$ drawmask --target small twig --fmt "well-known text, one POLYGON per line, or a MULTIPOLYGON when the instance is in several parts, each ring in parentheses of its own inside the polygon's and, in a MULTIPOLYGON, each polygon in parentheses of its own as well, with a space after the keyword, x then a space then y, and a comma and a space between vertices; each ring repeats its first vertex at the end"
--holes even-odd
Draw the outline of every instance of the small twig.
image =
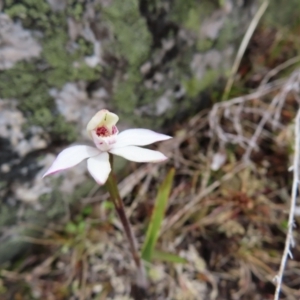
POLYGON ((253 34, 261 18, 266 10, 270 1, 266 0, 262 4, 254 16, 249 26, 240 46, 236 57, 231 70, 229 78, 226 85, 222 99, 222 100, 226 100, 233 84, 235 75, 238 70, 241 61, 246 49, 253 34))
POLYGON ((22 236, 18 237, 18 240, 34 244, 50 246, 48 245, 61 245, 65 242, 64 241, 63 239, 59 240, 47 239, 41 239, 28 236, 22 236))
MULTIPOLYGON (((280 115, 288 93, 293 90, 293 84, 297 81, 299 74, 299 70, 296 70, 290 77, 286 83, 283 87, 279 94, 274 97, 268 108, 265 112, 256 129, 250 140, 249 145, 243 157, 244 160, 248 161, 253 150, 257 145, 257 141, 261 134, 266 123, 270 120, 273 114, 273 123, 274 121, 279 124, 280 115)), ((274 127, 274 122, 273 125, 274 127)))
MULTIPOLYGON (((276 90, 280 87, 286 83, 286 80, 279 79, 278 81, 269 83, 262 89, 256 91, 248 95, 237 97, 225 102, 220 102, 215 104, 209 114, 209 123, 212 130, 218 131, 220 126, 220 115, 219 110, 222 109, 226 109, 227 107, 231 107, 234 105, 238 105, 248 101, 253 101, 254 99, 258 99, 276 90)), ((223 141, 227 141, 227 138, 226 140, 223 141)))
POLYGON ((86 298, 86 289, 88 274, 88 264, 86 254, 84 254, 82 261, 82 269, 81 284, 80 299, 81 300, 87 299, 86 298))
POLYGON ((259 89, 264 87, 272 77, 273 77, 283 70, 291 66, 300 62, 300 56, 297 56, 292 58, 277 66, 268 72, 265 76, 261 82, 259 86, 259 89))
POLYGON ((274 300, 279 300, 281 287, 282 283, 283 275, 288 257, 291 253, 290 248, 294 246, 293 232, 294 224, 294 219, 298 188, 300 178, 299 176, 300 154, 300 109, 299 109, 296 117, 295 132, 295 144, 293 166, 293 181, 291 199, 289 215, 288 226, 288 230, 286 238, 285 246, 282 258, 278 275, 275 277, 276 283, 276 289, 274 297, 274 300))
POLYGON ((257 145, 257 141, 260 136, 262 132, 264 127, 269 120, 276 106, 280 101, 282 99, 286 100, 284 99, 286 98, 282 98, 281 95, 276 95, 278 96, 274 97, 271 103, 268 108, 265 112, 262 118, 256 128, 254 133, 251 138, 249 142, 249 145, 243 157, 244 160, 247 161, 250 159, 251 154, 253 150, 257 145))
POLYGON ((230 143, 237 144, 246 150, 243 156, 244 161, 249 161, 251 155, 254 150, 258 149, 260 137, 267 134, 271 130, 266 127, 267 124, 272 125, 272 130, 280 130, 283 126, 280 121, 282 111, 288 94, 293 93, 296 99, 300 98, 298 95, 299 90, 300 70, 295 70, 288 79, 278 81, 267 84, 251 94, 239 97, 223 102, 218 103, 214 105, 209 115, 209 123, 211 130, 211 137, 215 134, 222 143, 230 143), (262 97, 280 88, 280 90, 277 94, 267 106, 262 97), (252 120, 254 127, 248 122, 245 114, 251 114, 254 119, 252 120), (229 129, 225 131, 222 124, 229 125, 229 129), (247 128, 252 130, 247 130, 247 128))
POLYGON ((194 206, 196 205, 206 196, 221 185, 225 181, 230 179, 235 175, 244 169, 247 165, 243 163, 236 165, 231 172, 224 175, 221 179, 216 181, 204 189, 196 196, 189 202, 182 207, 177 213, 172 216, 168 220, 164 220, 160 236, 162 236, 168 229, 173 228, 178 221, 183 219, 187 219, 193 211, 194 206))

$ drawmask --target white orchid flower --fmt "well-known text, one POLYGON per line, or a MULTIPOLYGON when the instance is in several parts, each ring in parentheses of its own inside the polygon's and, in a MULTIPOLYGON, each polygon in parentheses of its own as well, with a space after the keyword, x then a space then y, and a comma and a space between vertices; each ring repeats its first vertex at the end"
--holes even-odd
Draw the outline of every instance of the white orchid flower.
POLYGON ((91 175, 99 185, 103 185, 106 181, 111 171, 111 166, 109 160, 109 153, 121 156, 131 161, 140 162, 161 162, 168 158, 160 152, 143 148, 136 146, 145 146, 156 142, 170 139, 171 137, 166 135, 157 133, 147 129, 129 129, 124 131, 119 134, 116 124, 120 118, 115 114, 104 109, 98 112, 90 121, 87 126, 87 130, 88 134, 92 139, 96 147, 81 145, 73 146, 61 151, 47 172, 42 176, 44 177, 64 170, 72 167, 78 164, 85 159, 87 159, 87 166, 88 170, 91 175))

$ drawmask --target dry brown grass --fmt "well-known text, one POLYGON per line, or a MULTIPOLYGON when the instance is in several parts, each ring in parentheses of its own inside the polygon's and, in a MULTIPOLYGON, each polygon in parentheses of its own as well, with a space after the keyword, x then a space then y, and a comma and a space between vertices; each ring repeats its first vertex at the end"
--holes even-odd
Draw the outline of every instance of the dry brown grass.
MULTIPOLYGON (((145 299, 272 299, 274 291, 274 280, 280 262, 286 233, 289 197, 292 177, 288 170, 293 140, 290 130, 298 100, 299 71, 295 71, 288 79, 266 84, 252 94, 215 105, 211 111, 202 111, 182 125, 177 124, 173 139, 160 145, 160 150, 171 158, 165 165, 131 165, 131 174, 120 183, 121 194, 125 200, 127 211, 141 245, 159 184, 171 166, 175 166, 176 174, 167 212, 162 228, 158 248, 185 257, 188 263, 182 265, 155 261, 148 265, 151 284, 145 299), (212 171, 211 166, 214 159, 218 162, 212 171)), ((39 246, 17 266, 1 271, 2 299, 30 299, 30 294, 39 299, 131 299, 144 299, 133 286, 134 266, 120 225, 107 201, 107 195, 96 188, 76 207, 71 221, 75 224, 85 224, 75 232, 62 225, 50 224, 42 239, 27 238, 29 242, 39 246), (89 215, 82 215, 82 209, 87 206, 91 207, 89 215)), ((299 276, 300 271, 298 237, 296 232, 295 237, 294 260, 289 260, 282 287, 283 299, 299 299, 299 276)))

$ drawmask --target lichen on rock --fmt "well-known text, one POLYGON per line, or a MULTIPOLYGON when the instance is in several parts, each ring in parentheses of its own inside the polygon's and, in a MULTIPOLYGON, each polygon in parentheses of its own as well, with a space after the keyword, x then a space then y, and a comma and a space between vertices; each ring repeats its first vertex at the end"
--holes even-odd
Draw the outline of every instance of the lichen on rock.
MULTIPOLYGON (((22 42, 21 48, 26 46, 26 50, 20 52, 23 56, 10 62, 7 57, 0 64, 0 98, 5 120, 14 116, 14 122, 5 125, 6 132, 0 132, 0 141, 6 153, 0 171, 1 181, 0 194, 6 199, 2 205, 10 216, 3 219, 5 224, 16 224, 20 221, 14 211, 22 211, 21 220, 28 220, 39 211, 47 212, 45 220, 36 219, 42 227, 45 221, 64 215, 64 201, 75 200, 91 187, 84 170, 76 168, 79 173, 68 172, 55 180, 40 181, 41 173, 62 146, 85 139, 84 127, 90 117, 98 110, 105 106, 116 111, 124 121, 121 127, 129 123, 139 126, 157 128, 169 119, 180 118, 181 114, 193 111, 203 103, 202 93, 217 82, 228 70, 234 51, 235 44, 246 28, 251 17, 251 13, 241 20, 246 7, 235 5, 230 6, 231 1, 225 1, 222 5, 217 1, 174 0, 170 6, 170 1, 140 0, 102 0, 88 1, 66 0, 62 1, 52 0, 3 0, 0 21, 4 19, 10 27, 12 53, 16 53, 18 43, 22 42), (78 185, 83 182, 88 187, 79 192, 78 185), (239 25, 239 34, 230 31, 239 25)), ((0 53, 6 53, 6 45, 0 45, 0 53)), ((4 36, 4 26, 0 31, 0 38, 4 36)))
POLYGON ((24 60, 28 60, 35 57, 39 57, 41 50, 41 46, 33 37, 28 30, 25 30, 19 22, 15 23, 6 15, 0 13, 0 41, 1 45, 0 52, 0 70, 8 69, 14 66, 18 62, 24 60))

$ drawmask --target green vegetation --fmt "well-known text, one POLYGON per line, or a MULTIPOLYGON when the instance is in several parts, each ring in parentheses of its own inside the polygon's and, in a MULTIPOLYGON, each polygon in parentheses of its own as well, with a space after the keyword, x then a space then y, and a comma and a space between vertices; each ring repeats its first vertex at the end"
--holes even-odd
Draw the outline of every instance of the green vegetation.
MULTIPOLYGON (((143 245, 142 254, 143 259, 150 262, 152 260, 159 234, 162 221, 163 221, 167 207, 168 201, 172 186, 175 170, 173 169, 169 171, 169 172, 160 187, 155 201, 155 205, 147 231, 145 240, 143 245)), ((168 257, 167 253, 165 257, 168 257)))
MULTIPOLYGON (((117 76, 114 83, 113 98, 114 104, 118 111, 122 112, 132 123, 135 123, 135 118, 132 113, 136 107, 140 104, 140 98, 144 91, 144 88, 141 88, 142 82, 142 77, 140 71, 140 67, 148 58, 150 54, 152 39, 147 27, 146 20, 140 16, 138 0, 130 0, 125 2, 121 0, 116 0, 109 6, 103 8, 104 17, 115 38, 108 42, 107 49, 117 57, 120 61, 125 60, 126 69, 122 71, 126 74, 125 75, 117 76)), ((148 93, 153 95, 153 91, 148 93)), ((151 104, 151 99, 149 99, 151 104)))
MULTIPOLYGON (((49 94, 49 88, 62 88, 65 83, 79 80, 92 81, 99 77, 100 72, 100 68, 90 68, 83 61, 83 57, 91 54, 92 45, 87 41, 81 38, 76 41, 77 48, 71 51, 66 48, 69 40, 67 30, 67 18, 64 12, 53 12, 46 1, 32 0, 27 0, 19 1, 16 5, 13 1, 7 0, 4 3, 4 12, 14 19, 20 19, 26 28, 32 29, 40 31, 43 35, 38 39, 42 46, 42 52, 40 57, 27 62, 19 62, 11 69, 1 72, 0 77, 0 98, 13 98, 19 100, 19 107, 28 119, 27 125, 35 125, 40 126, 47 132, 57 139, 65 140, 69 142, 73 141, 76 136, 73 126, 66 123, 62 117, 57 112, 53 98, 49 94), (74 66, 75 61, 78 66, 74 66)), ((71 10, 72 6, 67 10, 68 15, 78 18, 81 12, 78 5, 71 10)))

